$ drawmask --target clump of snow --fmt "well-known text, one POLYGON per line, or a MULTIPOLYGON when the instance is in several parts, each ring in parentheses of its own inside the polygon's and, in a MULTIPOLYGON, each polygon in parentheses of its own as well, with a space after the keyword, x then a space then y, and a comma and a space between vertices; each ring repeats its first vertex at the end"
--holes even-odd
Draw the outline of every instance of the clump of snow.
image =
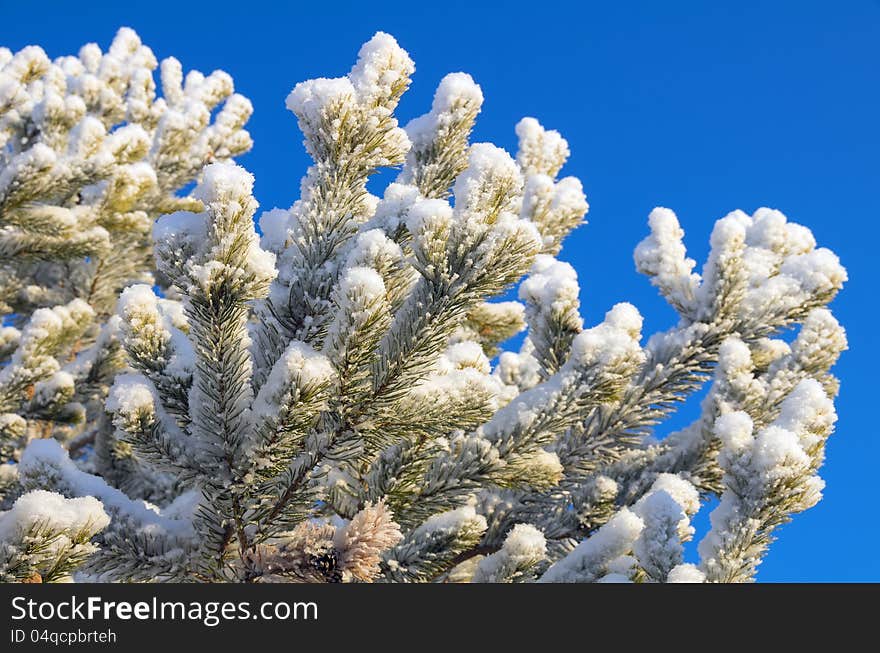
POLYGON ((504 402, 505 389, 498 377, 490 374, 491 364, 479 344, 471 341, 462 341, 450 345, 443 354, 439 356, 434 366, 434 370, 413 387, 410 398, 418 401, 464 403, 472 402, 476 397, 482 397, 494 411, 504 402))
POLYGON ((358 59, 348 76, 359 97, 360 103, 367 104, 384 100, 392 96, 392 91, 402 83, 406 84, 415 69, 413 62, 406 51, 402 49, 391 35, 378 31, 370 40, 363 44, 359 52, 358 59))
POLYGON ((536 257, 528 276, 520 285, 519 298, 523 301, 539 307, 547 307, 550 311, 560 313, 570 309, 576 310, 579 305, 578 299, 579 289, 576 272, 570 264, 558 260, 551 256, 545 254, 541 254, 536 257))
POLYGON ((252 411, 255 416, 265 419, 277 417, 281 405, 287 402, 299 391, 311 392, 329 383, 334 376, 335 372, 328 358, 315 350, 305 342, 292 341, 272 368, 266 381, 261 387, 253 403, 252 411))
POLYGON ((617 496, 619 487, 616 481, 609 477, 601 474, 596 476, 593 482, 593 486, 597 497, 606 500, 610 500, 617 496))
POLYGON ((363 231, 357 235, 348 253, 346 260, 347 267, 370 267, 380 270, 386 269, 396 262, 402 259, 403 254, 399 245, 388 237, 383 230, 378 228, 363 231))
POLYGON ((363 330, 387 310, 386 287, 382 276, 372 267, 356 266, 343 269, 334 293, 337 312, 328 329, 323 350, 325 354, 337 362, 340 356, 344 357, 350 342, 358 340, 356 334, 362 334, 363 330))
POLYGON ((564 211, 582 215, 587 213, 589 209, 589 205, 586 199, 581 181, 578 178, 569 176, 558 181, 555 185, 555 191, 551 207, 555 211, 564 211))
POLYGON ((774 424, 791 432, 798 434, 802 446, 805 451, 810 449, 821 442, 824 436, 831 432, 837 420, 837 415, 833 403, 820 383, 814 379, 803 379, 783 401, 780 407, 780 412, 774 424))
POLYGON ((472 368, 484 374, 488 374, 491 370, 490 362, 483 351, 482 347, 477 343, 470 341, 463 341, 449 346, 438 364, 441 368, 447 361, 452 369, 459 369, 472 368))
POLYGON ((636 247, 634 255, 637 270, 651 278, 651 282, 675 305, 688 308, 693 304, 701 276, 692 272, 696 262, 686 256, 686 249, 683 243, 684 233, 674 212, 662 207, 657 207, 649 214, 649 225, 652 233, 636 247))
POLYGON ((758 247, 781 253, 784 252, 787 239, 787 218, 779 211, 763 207, 756 210, 752 217, 752 224, 747 231, 746 243, 751 247, 758 247))
POLYGON ((435 92, 432 104, 432 112, 437 115, 448 112, 458 103, 463 101, 478 107, 482 105, 484 98, 480 87, 469 74, 460 72, 446 74, 442 79, 435 92))
POLYGON ((684 563, 676 566, 668 573, 667 580, 668 583, 677 583, 681 584, 688 583, 692 584, 705 582, 706 576, 699 568, 692 564, 688 563, 684 563))
POLYGON ((693 484, 675 474, 665 473, 661 473, 655 480, 651 487, 650 492, 663 491, 673 498, 685 513, 689 515, 694 515, 700 509, 700 498, 699 493, 693 484))
POLYGON ((830 356, 829 362, 833 363, 838 355, 847 349, 848 345, 846 332, 829 310, 825 308, 815 308, 809 312, 801 327, 800 333, 793 343, 791 349, 794 356, 801 362, 814 361, 830 356))
POLYGON ((546 540, 542 532, 530 524, 516 524, 507 536, 503 545, 508 554, 513 558, 532 559, 538 559, 543 558, 546 554, 546 540))
MULTIPOLYGON (((631 331, 618 328, 606 322, 590 329, 584 330, 572 340, 570 357, 567 365, 574 365, 585 367, 594 365, 607 366, 619 363, 629 362, 633 368, 644 360, 644 354, 638 342, 632 335, 631 331)), ((630 321, 628 326, 633 326, 634 322, 630 321)))
POLYGON ((519 148, 517 161, 524 171, 531 173, 537 173, 555 177, 559 170, 564 164, 570 153, 567 141, 556 130, 545 130, 535 118, 525 117, 516 126, 515 130, 519 140, 519 148))
POLYGON ((484 531, 487 526, 485 518, 477 513, 473 506, 468 505, 453 510, 435 514, 428 518, 417 530, 426 533, 444 532, 454 534, 466 527, 484 531))
POLYGON ((209 165, 205 167, 201 181, 194 190, 192 195, 206 204, 234 202, 240 197, 252 195, 254 179, 253 175, 240 166, 230 163, 219 163, 209 165))
POLYGON ((439 130, 462 120, 464 113, 469 111, 478 112, 483 102, 482 90, 467 73, 448 73, 441 81, 434 95, 431 111, 410 121, 405 128, 414 150, 426 148, 431 145, 439 130))
MULTIPOLYGON (((506 385, 515 387, 522 391, 530 389, 537 385, 541 380, 541 366, 536 357, 532 355, 530 351, 522 351, 518 353, 512 352, 504 352, 499 356, 495 372, 499 379, 506 385)), ((529 343, 528 337, 523 344, 529 343)))
POLYGON ((835 254, 826 248, 819 248, 809 252, 788 257, 780 269, 780 274, 790 277, 796 281, 803 290, 812 295, 827 293, 841 288, 848 278, 846 271, 835 254))
POLYGON ((737 338, 726 338, 719 349, 719 364, 725 372, 726 376, 734 377, 746 373, 751 373, 752 369, 752 360, 751 353, 748 346, 741 340, 737 338))
POLYGON ((815 238, 810 229, 802 225, 794 223, 786 223, 786 250, 788 254, 802 254, 814 250, 817 244, 815 238))
POLYGON ((538 582, 589 582, 597 579, 604 575, 608 564, 613 560, 627 554, 644 527, 644 522, 635 513, 624 507, 615 514, 610 520, 591 536, 584 540, 566 556, 557 562, 540 578, 538 582))
POLYGON ((658 580, 682 557, 682 541, 691 538, 694 532, 683 506, 666 489, 653 489, 635 504, 633 511, 644 521, 644 529, 633 545, 633 553, 645 570, 653 577, 658 580))
POLYGON ((631 338, 636 341, 640 340, 643 323, 643 319, 638 310, 634 305, 626 302, 621 302, 612 307, 606 314, 604 322, 613 328, 622 330, 631 338))
POLYGON ((783 469, 790 466, 805 467, 809 466, 809 458, 802 448, 798 437, 794 432, 772 425, 761 431, 755 439, 752 454, 752 463, 757 471, 766 473, 768 477, 785 473, 783 469))
POLYGON ((117 305, 118 312, 132 329, 137 330, 153 326, 158 320, 158 299, 150 285, 142 284, 134 284, 124 289, 119 298, 117 305))
POLYGON ((116 376, 105 405, 106 409, 112 413, 119 413, 128 419, 139 413, 152 413, 155 409, 155 398, 151 387, 144 377, 139 374, 121 374, 116 376))
POLYGON ((417 187, 409 184, 397 183, 391 183, 386 188, 382 199, 379 203, 369 224, 381 229, 388 234, 394 234, 400 226, 405 225, 410 208, 421 198, 417 187))
POLYGON ((69 545, 71 537, 83 531, 94 534, 106 528, 110 519, 99 500, 90 496, 67 498, 57 493, 41 490, 33 490, 19 497, 8 512, 0 513, 0 542, 13 541, 32 528, 44 528, 50 531, 61 533, 65 536, 51 543, 52 550, 60 550, 69 545))
POLYGON ((357 305, 366 306, 384 298, 386 291, 382 278, 375 269, 368 267, 359 267, 346 268, 339 282, 340 295, 347 298, 351 301, 357 300, 357 305))
POLYGON ((726 388, 727 394, 745 398, 760 396, 765 391, 764 382, 754 376, 754 366, 752 353, 748 345, 739 339, 731 336, 723 342, 719 350, 719 356, 717 377, 721 387, 726 388))
POLYGON ((456 178, 453 190, 455 201, 455 210, 457 214, 478 213, 493 199, 497 200, 498 189, 509 189, 514 192, 506 194, 508 199, 502 206, 498 207, 500 212, 516 212, 523 182, 518 166, 508 153, 491 143, 474 143, 468 152, 468 168, 456 178))
POLYGON ((405 225, 414 238, 413 247, 426 254, 439 247, 445 248, 445 242, 453 221, 453 210, 446 201, 437 199, 418 200, 409 209, 405 218, 405 225))
POLYGON ((298 83, 287 97, 286 102, 286 107, 303 121, 307 129, 311 129, 310 125, 320 125, 326 114, 326 106, 334 104, 340 105, 346 103, 353 102, 356 92, 354 86, 348 78, 319 78, 298 83))
MULTIPOLYGON (((270 282, 277 276, 274 253, 262 249, 251 218, 257 206, 252 196, 253 177, 241 167, 231 163, 214 163, 205 167, 201 181, 193 192, 193 196, 206 203, 206 213, 211 219, 204 235, 204 244, 193 241, 188 244, 196 254, 187 263, 187 274, 203 292, 210 292, 212 285, 221 279, 228 279, 242 284, 240 292, 243 299, 252 299, 265 296, 270 282)), ((186 218, 180 221, 187 227, 190 219, 186 218)))
POLYGON ((547 550, 546 541, 543 533, 530 524, 517 524, 509 532, 500 550, 480 560, 471 582, 509 582, 521 576, 526 571, 545 558, 547 550))
POLYGON ((751 419, 746 412, 739 411, 720 416, 716 421, 714 427, 715 434, 721 441, 724 448, 734 452, 740 452, 753 443, 752 431, 753 433, 753 424, 751 419))

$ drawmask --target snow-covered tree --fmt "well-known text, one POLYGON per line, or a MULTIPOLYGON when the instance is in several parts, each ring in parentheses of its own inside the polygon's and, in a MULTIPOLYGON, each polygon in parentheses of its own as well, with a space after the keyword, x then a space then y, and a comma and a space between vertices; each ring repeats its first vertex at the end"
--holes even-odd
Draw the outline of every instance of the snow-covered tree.
MULTIPOLYGON (((50 60, 42 49, 32 46, 15 53, 0 47, 0 311, 3 315, 0 351, 0 461, 18 461, 22 447, 31 439, 54 438, 66 444, 74 455, 86 445, 95 444, 88 468, 111 475, 132 456, 107 438, 111 423, 104 419, 103 403, 114 375, 126 366, 118 337, 119 319, 114 316, 118 294, 129 283, 154 281, 151 230, 157 216, 182 209, 200 209, 198 201, 179 192, 198 177, 205 164, 229 159, 250 149, 250 137, 242 128, 252 112, 248 99, 234 94, 231 77, 219 70, 206 77, 194 70, 183 79, 181 64, 171 57, 161 63, 162 98, 157 97, 153 72, 159 63, 131 29, 121 29, 105 53, 95 43, 84 46, 77 55, 50 60)), ((11 534, 14 523, 37 525, 50 551, 62 551, 49 541, 67 532, 28 518, 26 509, 39 501, 18 502, 4 518, 11 534)), ((0 466, 0 499, 8 508, 20 493, 15 466, 0 466)), ((22 546, 10 544, 0 563, 17 576, 32 567, 20 562, 22 546)), ((99 504, 95 515, 79 524, 107 525, 99 504)))
MULTIPOLYGON (((170 199, 147 215, 168 212, 151 227, 157 288, 126 272, 113 317, 96 306, 83 322, 104 325, 94 343, 116 342, 129 369, 94 381, 108 416, 93 449, 59 437, 33 438, 10 472, 25 491, 49 490, 72 501, 94 498, 105 515, 75 541, 79 580, 299 582, 687 582, 752 580, 776 527, 819 500, 824 443, 834 427, 837 383, 829 371, 846 345, 845 334, 826 307, 847 279, 836 257, 778 211, 734 212, 718 221, 701 274, 686 254, 681 226, 671 210, 658 208, 649 215, 650 235, 636 247, 635 262, 680 316, 677 326, 643 340, 641 315, 630 303, 612 306, 600 323, 585 327, 575 269, 558 259, 565 236, 582 222, 589 207, 578 179, 557 177, 569 154, 567 141, 528 117, 516 126, 520 146, 515 158, 490 143, 468 143, 483 97, 471 77, 457 72, 442 79, 429 112, 400 127, 394 112, 415 68, 392 37, 380 33, 365 44, 347 77, 300 82, 287 97, 313 160, 291 209, 263 212, 256 231, 252 176, 231 162, 210 163, 187 200, 170 199), (681 431, 661 438, 654 429, 691 394, 710 382, 699 420, 681 431), (690 520, 712 494, 721 498, 695 561, 685 562, 684 543, 696 534, 690 520), (379 199, 366 189, 370 176, 390 166, 401 170, 379 199), (506 340, 526 330, 520 351, 501 351, 506 340), (520 301, 497 301, 517 283, 520 301)), ((1 517, 22 523, 33 503, 24 502, 1 517)), ((243 144, 242 120, 220 120, 235 126, 228 137, 243 144)), ((12 411, 8 422, 25 434, 28 418, 12 411)), ((56 321, 77 323, 77 303, 56 321)), ((26 328, 14 344, 27 348, 26 328)))

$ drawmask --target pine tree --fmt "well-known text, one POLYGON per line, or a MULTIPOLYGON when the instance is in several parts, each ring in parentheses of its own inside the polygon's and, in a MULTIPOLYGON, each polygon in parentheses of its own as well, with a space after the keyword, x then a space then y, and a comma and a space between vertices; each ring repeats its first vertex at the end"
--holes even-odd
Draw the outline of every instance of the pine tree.
MULTIPOLYGON (((63 443, 74 456, 86 446, 95 446, 86 467, 120 481, 117 470, 137 465, 129 450, 108 439, 113 427, 104 417, 103 404, 113 377, 127 366, 118 335, 120 320, 114 315, 121 289, 135 282, 162 282, 155 277, 150 229, 158 216, 182 209, 200 209, 199 202, 178 192, 196 179, 205 164, 229 159, 250 149, 250 137, 242 128, 252 112, 248 99, 234 93, 231 77, 219 70, 206 77, 192 70, 183 81, 181 64, 173 58, 161 62, 162 98, 157 98, 153 72, 157 67, 156 58, 131 29, 121 29, 105 54, 94 44, 85 45, 77 55, 50 60, 41 48, 30 46, 14 54, 0 47, 0 310, 3 314, 0 357, 0 459, 15 463, 29 440, 51 438, 63 443)), ((71 525, 56 529, 52 520, 33 521, 25 508, 36 502, 30 495, 1 518, 33 541, 24 548, 17 544, 0 557, 6 575, 53 578, 82 556, 93 530, 80 531, 87 523, 104 528, 106 517, 98 503, 94 519, 76 522, 75 558, 60 544, 71 525)), ((20 493, 15 465, 1 466, 0 498, 7 509, 20 493)), ((71 505, 88 506, 97 502, 79 501, 71 505)))
MULTIPOLYGON (((612 306, 600 323, 586 327, 580 313, 577 272, 558 258, 566 234, 583 222, 588 206, 579 180, 558 176, 570 153, 563 137, 528 117, 518 124, 519 149, 515 159, 493 144, 468 142, 484 98, 471 77, 457 72, 441 80, 430 111, 400 128, 394 112, 415 68, 409 57, 390 36, 380 33, 365 44, 347 77, 300 82, 287 97, 313 160, 291 209, 263 212, 256 231, 252 176, 229 161, 187 168, 199 185, 182 201, 171 192, 148 214, 152 227, 156 285, 125 272, 114 287, 115 316, 97 305, 82 322, 102 325, 92 341, 100 352, 115 344, 126 368, 94 379, 95 417, 83 419, 100 430, 91 449, 75 438, 25 436, 28 416, 10 409, 9 422, 30 442, 8 473, 26 493, 2 519, 31 525, 36 491, 67 501, 93 500, 97 517, 68 537, 77 580, 252 582, 723 582, 752 580, 777 527, 819 500, 824 443, 834 428, 837 381, 829 371, 847 345, 844 332, 826 307, 847 279, 836 257, 778 211, 734 212, 717 222, 701 274, 686 253, 681 226, 672 210, 656 208, 649 217, 650 235, 635 248, 635 263, 680 316, 676 327, 643 340, 641 315, 630 303, 612 306), (710 383, 698 421, 661 439, 653 431, 683 400, 710 383), (721 497, 699 549, 699 565, 684 562, 684 543, 695 535, 690 519, 712 495, 721 497), (389 166, 401 169, 379 199, 366 189, 370 176, 389 166), (502 351, 505 340, 527 331, 519 352, 502 351), (520 302, 497 300, 518 284, 520 302)), ((223 119, 225 108, 214 122, 232 126, 224 159, 245 149, 242 127, 247 110, 223 119)), ((37 348, 25 329, 2 375, 37 348)), ((28 558, 20 541, 7 536, 8 559, 28 558)), ((57 320, 79 324, 75 305, 57 320)), ((77 264, 92 266, 93 255, 70 254, 77 264)), ((35 384, 34 397, 52 394, 35 384)))

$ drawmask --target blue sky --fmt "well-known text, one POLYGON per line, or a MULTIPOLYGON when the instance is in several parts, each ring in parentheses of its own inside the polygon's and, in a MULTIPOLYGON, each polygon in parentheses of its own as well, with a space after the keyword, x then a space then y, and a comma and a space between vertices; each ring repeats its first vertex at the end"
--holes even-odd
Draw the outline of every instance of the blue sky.
POLYGON ((37 13, 32 3, 3 2, 0 43, 15 50, 31 42, 42 45, 51 56, 71 54, 89 40, 106 47, 119 25, 134 27, 160 58, 174 54, 189 69, 226 69, 256 108, 249 126, 256 147, 240 161, 256 175, 256 195, 264 209, 292 204, 307 161, 293 116, 284 109, 284 98, 296 81, 318 76, 337 76, 349 70, 360 44, 379 29, 392 33, 417 62, 414 83, 398 111, 403 121, 427 110, 437 81, 447 72, 466 70, 482 85, 486 101, 474 137, 515 150, 514 124, 524 115, 533 115, 568 138, 573 154, 564 172, 582 178, 591 206, 589 223, 568 240, 562 256, 578 269, 587 322, 597 321, 615 301, 633 301, 646 317, 646 332, 667 328, 675 317, 632 265, 632 248, 645 234, 647 213, 658 204, 675 209, 686 232, 691 256, 702 262, 713 221, 735 208, 774 207, 813 229, 819 243, 836 251, 850 272, 850 281, 833 308, 849 332, 850 348, 836 370, 842 380, 838 430, 828 448, 826 499, 783 529, 759 573, 760 581, 880 581, 878 509, 875 497, 880 448, 873 405, 877 382, 877 252, 880 234, 880 1, 824 2, 548 2, 308 2, 154 2, 41 2, 37 13))

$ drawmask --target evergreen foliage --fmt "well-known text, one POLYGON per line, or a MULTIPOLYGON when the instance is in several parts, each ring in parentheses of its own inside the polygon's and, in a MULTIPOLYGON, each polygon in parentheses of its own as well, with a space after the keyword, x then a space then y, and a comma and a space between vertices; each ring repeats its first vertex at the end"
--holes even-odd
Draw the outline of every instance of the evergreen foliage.
POLYGON ((717 222, 701 274, 687 255, 675 213, 659 207, 649 217, 650 234, 635 249, 635 263, 681 317, 675 327, 644 339, 638 309, 626 303, 610 307, 601 323, 584 326, 576 270, 559 259, 566 234, 582 223, 589 207, 578 179, 558 176, 570 153, 565 138, 528 117, 515 126, 520 145, 515 158, 493 144, 468 142, 484 97, 468 74, 452 73, 441 81, 429 112, 400 127, 394 112, 414 73, 414 63, 393 38, 380 32, 362 47, 356 64, 345 77, 301 82, 287 98, 313 162, 290 209, 257 213, 252 177, 229 159, 247 150, 250 106, 223 72, 183 75, 176 59, 161 63, 162 98, 156 98, 153 55, 130 30, 122 30, 105 55, 94 44, 52 63, 39 48, 0 52, 0 295, 4 316, 0 378, 0 493, 8 511, 0 515, 0 576, 5 579, 220 582, 735 582, 752 580, 777 527, 820 500, 824 443, 834 429, 837 382, 829 371, 846 345, 845 333, 827 308, 847 277, 835 256, 777 210, 735 211, 717 222), (653 431, 685 399, 709 383, 698 421, 660 440, 653 431), (690 520, 709 496, 721 497, 694 564, 685 562, 683 543, 695 536, 690 520), (390 166, 400 170, 380 199, 366 189, 369 177, 390 166), (520 351, 504 351, 504 342, 526 330, 520 351), (497 301, 518 283, 520 301, 497 301))

